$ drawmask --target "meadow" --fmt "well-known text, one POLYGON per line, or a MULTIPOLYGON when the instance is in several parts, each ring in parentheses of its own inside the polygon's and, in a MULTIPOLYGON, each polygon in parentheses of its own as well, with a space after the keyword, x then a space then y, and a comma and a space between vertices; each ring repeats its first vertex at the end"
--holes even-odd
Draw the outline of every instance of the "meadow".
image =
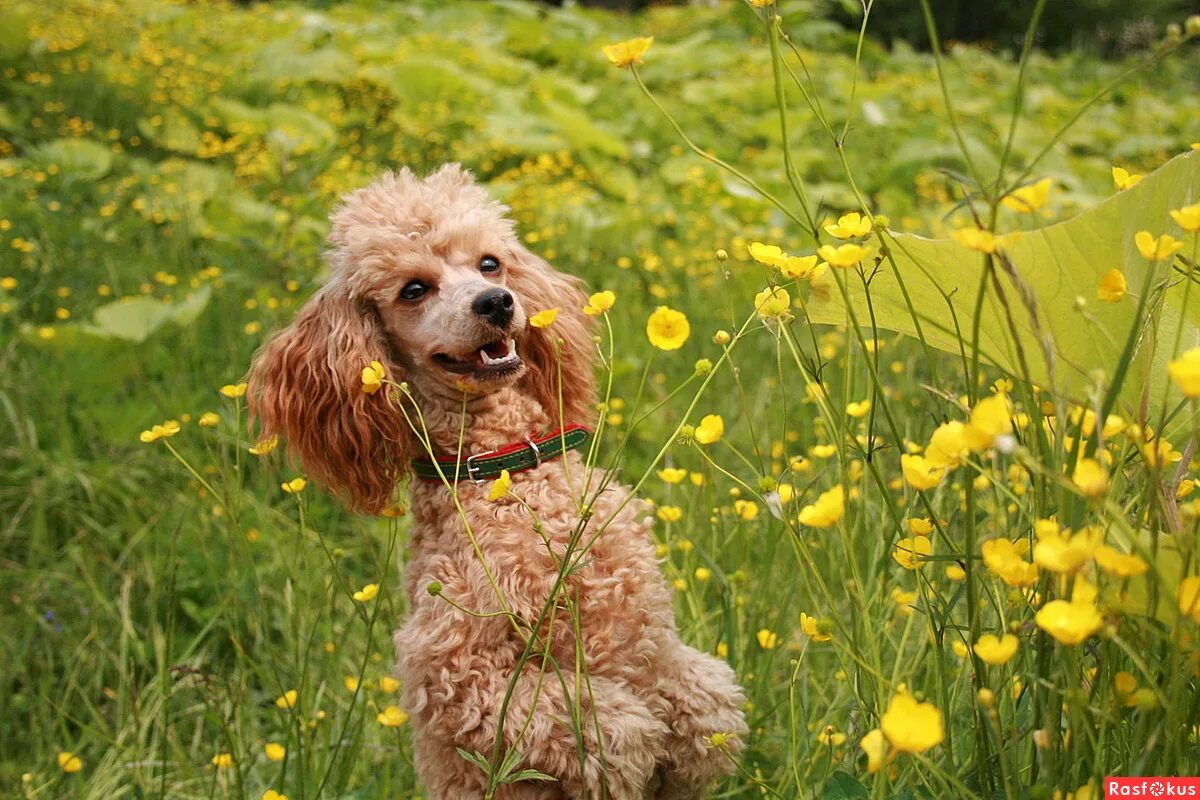
POLYGON ((164 0, 11 0, 0 9, 0 793, 2 798, 420 798, 388 637, 405 612, 401 590, 407 519, 402 502, 378 518, 351 515, 288 462, 285 443, 258 442, 246 414, 243 379, 254 352, 322 282, 326 216, 339 197, 388 169, 462 162, 511 210, 529 247, 599 292, 601 408, 598 459, 655 504, 655 535, 686 641, 729 660, 747 689, 750 731, 736 769, 712 798, 1099 798, 1105 775, 1189 775, 1200 767, 1200 515, 1195 438, 1200 421, 1200 310, 1193 291, 1200 235, 1200 18, 1163 20, 1151 42, 1116 61, 1075 52, 944 44, 927 53, 834 23, 800 0, 655 7, 635 15, 516 2, 183 3, 164 0), (661 306, 686 316, 688 332, 664 330, 661 306))

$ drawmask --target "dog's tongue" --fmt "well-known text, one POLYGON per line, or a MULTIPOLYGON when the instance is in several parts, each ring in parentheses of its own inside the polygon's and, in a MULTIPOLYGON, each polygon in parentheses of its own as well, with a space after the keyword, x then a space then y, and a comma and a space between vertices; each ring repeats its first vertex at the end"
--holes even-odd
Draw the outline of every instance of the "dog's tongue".
POLYGON ((508 340, 503 341, 498 341, 490 344, 481 350, 493 358, 502 358, 510 354, 508 340))

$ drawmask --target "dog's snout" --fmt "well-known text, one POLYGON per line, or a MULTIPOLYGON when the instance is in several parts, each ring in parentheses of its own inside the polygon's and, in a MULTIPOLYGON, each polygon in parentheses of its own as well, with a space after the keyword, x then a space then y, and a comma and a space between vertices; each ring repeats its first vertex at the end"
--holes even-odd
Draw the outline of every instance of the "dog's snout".
POLYGON ((514 299, 510 292, 502 288, 491 288, 479 294, 475 299, 472 305, 473 310, 493 324, 499 326, 507 325, 513 316, 514 299))

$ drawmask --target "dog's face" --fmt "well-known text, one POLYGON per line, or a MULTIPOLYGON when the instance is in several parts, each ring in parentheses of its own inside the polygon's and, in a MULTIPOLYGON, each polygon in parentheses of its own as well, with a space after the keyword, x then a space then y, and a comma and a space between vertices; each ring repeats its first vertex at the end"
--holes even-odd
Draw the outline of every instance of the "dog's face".
POLYGON ((577 280, 558 272, 522 246, 503 206, 493 200, 458 165, 448 165, 422 179, 407 170, 382 176, 370 185, 348 195, 331 216, 331 280, 312 297, 289 327, 277 334, 259 354, 251 370, 251 410, 262 423, 262 434, 284 433, 309 473, 343 493, 355 508, 376 509, 384 506, 416 447, 409 416, 400 412, 394 392, 364 393, 361 372, 371 361, 381 361, 390 381, 410 383, 421 402, 440 402, 459 409, 464 398, 514 385, 536 398, 554 424, 589 421, 594 411, 591 328, 582 308, 586 299, 577 280), (528 325, 530 315, 553 308, 560 312, 552 327, 542 330, 528 325))

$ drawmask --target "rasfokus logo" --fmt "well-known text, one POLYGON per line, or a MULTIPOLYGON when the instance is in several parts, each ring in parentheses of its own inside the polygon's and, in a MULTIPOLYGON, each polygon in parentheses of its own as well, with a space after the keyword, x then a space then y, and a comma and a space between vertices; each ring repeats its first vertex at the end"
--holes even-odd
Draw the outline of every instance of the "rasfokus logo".
POLYGON ((1118 798, 1200 798, 1200 778, 1180 777, 1110 777, 1104 779, 1105 795, 1106 800, 1118 798))

